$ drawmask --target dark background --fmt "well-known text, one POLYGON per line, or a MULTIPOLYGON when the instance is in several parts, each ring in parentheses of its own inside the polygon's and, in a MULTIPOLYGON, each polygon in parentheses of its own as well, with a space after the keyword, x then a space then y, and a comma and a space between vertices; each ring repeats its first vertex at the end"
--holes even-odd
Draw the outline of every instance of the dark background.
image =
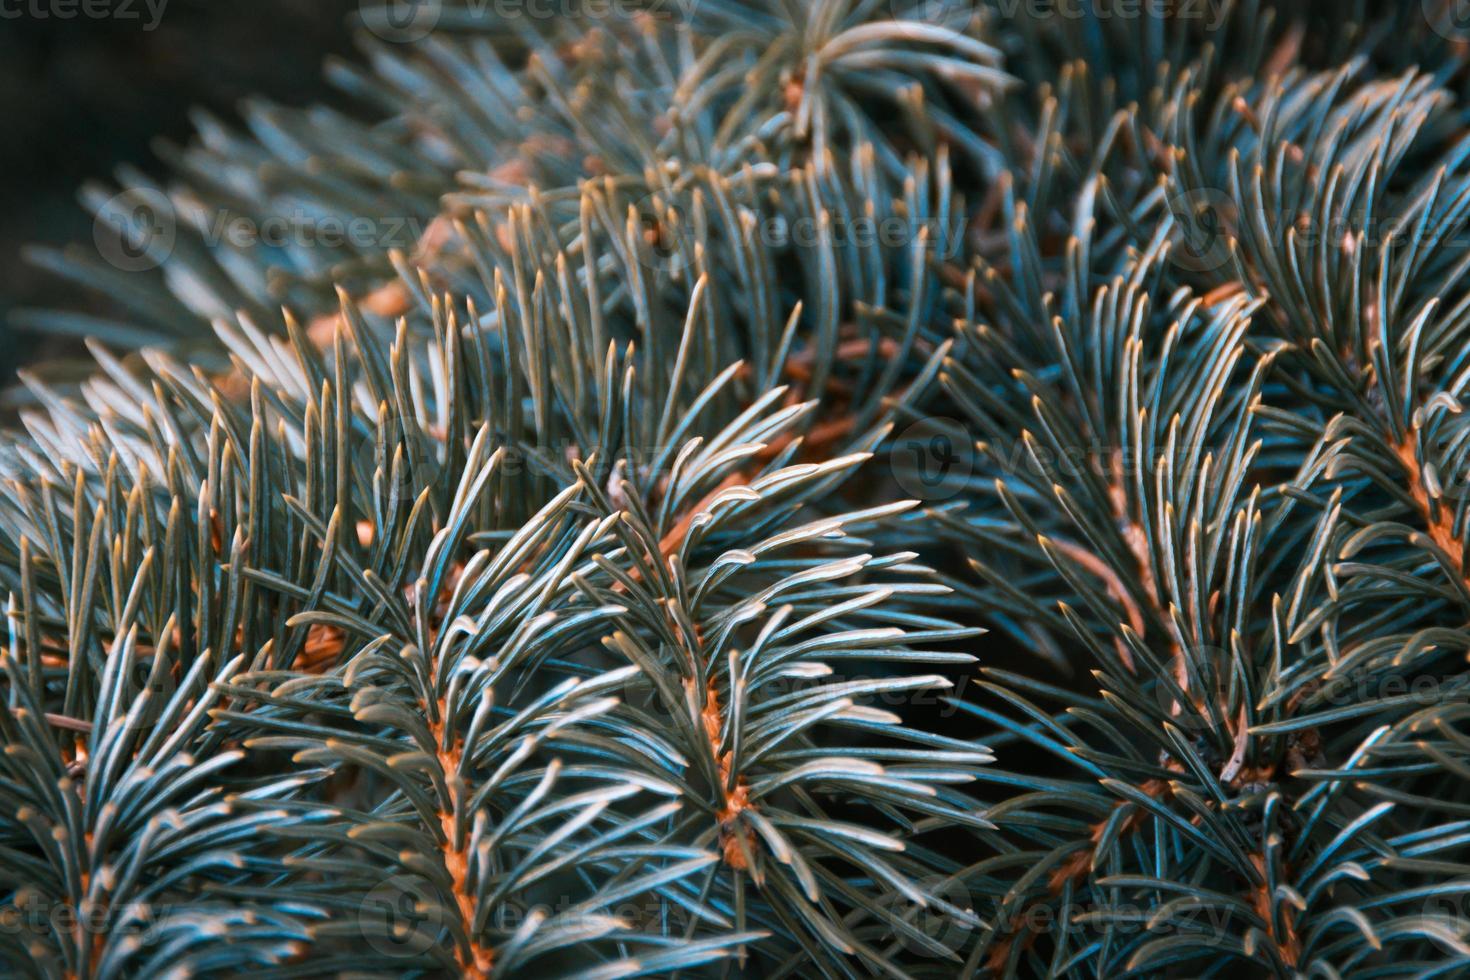
POLYGON ((25 264, 20 253, 25 244, 91 243, 92 221, 76 198, 80 184, 90 178, 110 178, 118 164, 130 164, 158 177, 167 175, 150 147, 157 136, 182 144, 190 138, 189 110, 198 105, 234 123, 239 101, 249 94, 296 106, 333 98, 322 78, 322 63, 327 54, 352 55, 357 0, 255 0, 241 5, 215 0, 166 0, 154 30, 144 29, 154 20, 143 0, 93 0, 88 10, 109 9, 110 17, 87 17, 79 0, 73 8, 50 0, 3 0, 0 4, 0 210, 0 390, 13 385, 17 366, 74 350, 74 343, 15 329, 8 317, 16 307, 99 308, 100 303, 68 284, 25 264))

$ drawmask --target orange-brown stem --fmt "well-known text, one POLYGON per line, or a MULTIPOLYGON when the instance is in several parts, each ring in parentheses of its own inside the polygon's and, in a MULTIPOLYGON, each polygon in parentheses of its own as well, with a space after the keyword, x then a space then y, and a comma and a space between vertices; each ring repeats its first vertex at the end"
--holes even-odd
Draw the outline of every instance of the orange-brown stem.
MULTIPOLYGON (((726 790, 731 784, 730 773, 733 762, 733 752, 720 752, 723 717, 715 685, 712 680, 706 687, 701 719, 713 756, 717 761, 718 792, 723 795, 723 802, 717 814, 720 825, 721 850, 726 864, 737 870, 745 870, 748 866, 746 855, 754 846, 753 833, 746 827, 739 837, 738 818, 743 811, 754 807, 749 798, 749 788, 742 776, 737 778, 732 789, 726 790)), ((685 684, 692 694, 694 689, 692 678, 685 684)))
POLYGON ((462 977, 468 980, 488 980, 494 964, 494 951, 478 942, 473 932, 475 913, 474 897, 468 891, 469 849, 468 839, 458 840, 456 815, 462 805, 461 790, 457 775, 462 758, 462 747, 457 736, 452 736, 445 750, 443 720, 445 707, 441 701, 437 719, 429 723, 430 732, 438 749, 436 754, 448 789, 449 799, 439 813, 441 828, 445 841, 442 846, 444 866, 451 879, 452 891, 467 940, 467 947, 455 950, 462 977))
MULTIPOLYGON (((1432 540, 1449 557, 1453 569, 1462 579, 1466 579, 1464 543, 1454 534, 1454 521, 1447 508, 1434 506, 1425 488, 1422 470, 1413 436, 1409 434, 1395 449, 1397 455, 1409 476, 1409 490, 1432 540)), ((1470 578, 1465 583, 1470 587, 1470 578)))
MULTIPOLYGON (((1067 885, 1081 882, 1090 872, 1096 859, 1096 850, 1108 825, 1108 819, 1093 823, 1090 833, 1090 845, 1075 852, 1055 869, 1048 878, 1048 892, 1053 897, 1059 896, 1067 885)), ((992 948, 984 966, 992 976, 1002 976, 1013 950, 1018 942, 1024 950, 1038 937, 1037 916, 1025 914, 1014 931, 992 948)), ((1127 800, 1115 803, 1115 809, 1129 808, 1129 813, 1123 820, 1119 837, 1135 832, 1143 826, 1148 812, 1127 800)), ((1161 780, 1149 780, 1139 788, 1153 798, 1166 799, 1171 795, 1169 784, 1161 780)))
POLYGON ((1251 898, 1254 911, 1267 925, 1268 932, 1283 961, 1294 967, 1299 963, 1302 952, 1301 940, 1296 931, 1294 923, 1295 910, 1288 904, 1280 904, 1282 931, 1278 935, 1273 908, 1276 904, 1265 882, 1269 880, 1266 874, 1264 856, 1257 854, 1250 857, 1252 863, 1260 875, 1262 884, 1252 891, 1251 898))

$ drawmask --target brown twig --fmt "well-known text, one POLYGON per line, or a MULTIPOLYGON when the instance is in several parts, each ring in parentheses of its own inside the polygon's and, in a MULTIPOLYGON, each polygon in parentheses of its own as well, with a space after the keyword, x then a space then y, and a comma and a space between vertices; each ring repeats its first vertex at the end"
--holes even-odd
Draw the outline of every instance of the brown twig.
MULTIPOLYGON (((1051 898, 1059 897, 1067 885, 1079 883, 1092 871, 1097 855, 1097 848, 1109 824, 1110 818, 1093 823, 1090 833, 1090 845, 1075 852, 1048 875, 1048 891, 1051 898)), ((1035 940, 1039 932, 1032 915, 1022 915, 1020 925, 993 947, 985 963, 985 967, 993 977, 1003 975, 1013 949, 1019 943, 1024 950, 1035 940)), ((1148 812, 1130 801, 1123 800, 1115 804, 1115 809, 1132 808, 1122 823, 1118 837, 1135 832, 1142 827, 1148 812)), ((1157 799, 1168 799, 1171 794, 1170 784, 1161 780, 1149 780, 1139 788, 1146 794, 1157 799)), ((1043 903, 1032 903, 1029 908, 1033 910, 1043 903)))
POLYGON ((1409 434, 1394 449, 1400 461, 1410 476, 1409 490, 1432 540, 1449 559, 1453 569, 1470 588, 1465 572, 1465 544, 1454 534, 1454 521, 1447 508, 1439 507, 1430 499, 1426 489, 1413 435, 1409 434))
MULTIPOLYGON (((468 889, 470 847, 468 837, 459 841, 457 814, 464 802, 462 795, 463 788, 458 773, 463 757, 463 750, 458 733, 451 733, 446 743, 445 722, 447 706, 441 696, 428 720, 428 727, 436 748, 436 757, 443 774, 448 796, 447 806, 439 809, 440 827, 445 839, 442 848, 443 865, 451 880, 451 888, 466 936, 466 946, 456 949, 455 954, 460 970, 460 976, 468 980, 488 980, 494 965, 494 951, 480 944, 473 933, 475 902, 468 889)), ((437 659, 430 670, 430 678, 438 675, 437 659)))

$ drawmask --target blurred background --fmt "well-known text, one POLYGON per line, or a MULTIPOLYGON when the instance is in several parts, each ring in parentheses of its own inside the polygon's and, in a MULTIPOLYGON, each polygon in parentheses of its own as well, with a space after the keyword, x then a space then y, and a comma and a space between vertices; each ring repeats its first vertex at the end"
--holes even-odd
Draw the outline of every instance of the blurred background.
POLYGON ((13 385, 17 366, 76 350, 76 343, 14 328, 8 314, 17 307, 57 306, 86 309, 92 301, 64 282, 27 265, 19 254, 27 243, 59 245, 92 241, 92 220, 77 201, 78 186, 88 178, 110 177, 118 164, 130 164, 160 178, 165 173, 150 147, 157 136, 181 143, 190 137, 189 109, 198 105, 234 123, 240 99, 251 94, 295 106, 322 101, 333 96, 321 79, 322 60, 329 54, 350 54, 357 0, 256 0, 242 5, 210 0, 6 0, 0 7, 0 117, 6 128, 0 143, 0 322, 0 389, 13 385))

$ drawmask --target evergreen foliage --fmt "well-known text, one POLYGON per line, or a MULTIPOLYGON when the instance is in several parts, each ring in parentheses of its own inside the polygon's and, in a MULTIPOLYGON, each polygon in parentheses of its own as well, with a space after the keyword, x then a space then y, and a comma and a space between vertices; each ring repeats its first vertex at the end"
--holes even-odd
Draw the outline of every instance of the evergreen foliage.
POLYGON ((102 248, 34 253, 38 263, 114 300, 114 319, 34 310, 28 325, 88 336, 96 363, 25 374, 30 400, 0 454, 0 568, 9 629, 0 663, 0 960, 7 974, 50 978, 227 976, 1428 977, 1470 973, 1470 431, 1461 400, 1470 381, 1470 50, 1448 3, 1009 3, 728 0, 593 7, 553 21, 444 2, 427 25, 365 9, 364 64, 328 68, 361 112, 247 106, 245 133, 204 118, 190 147, 162 149, 178 178, 86 188, 102 248))

